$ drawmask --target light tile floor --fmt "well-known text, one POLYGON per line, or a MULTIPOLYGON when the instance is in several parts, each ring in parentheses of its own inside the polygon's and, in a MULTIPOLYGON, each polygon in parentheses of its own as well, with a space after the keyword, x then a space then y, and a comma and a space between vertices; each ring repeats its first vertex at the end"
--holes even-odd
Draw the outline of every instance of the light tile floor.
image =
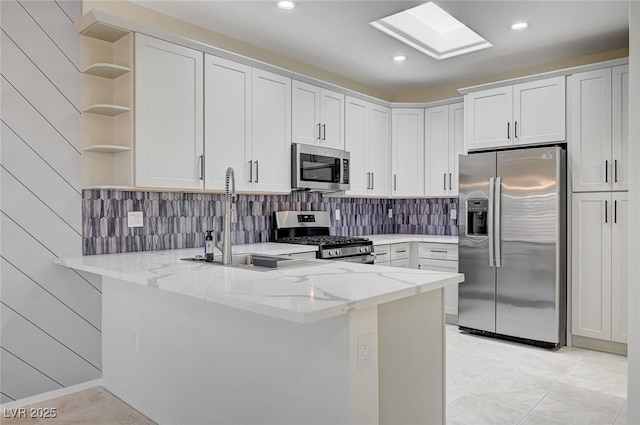
MULTIPOLYGON (((626 399, 627 365, 626 357, 575 348, 563 347, 557 352, 463 333, 455 326, 447 325, 447 425, 627 425, 626 399)), ((2 425, 59 425, 63 424, 130 425, 154 425, 155 423, 101 387, 97 387, 30 406, 29 407, 57 408, 57 418, 44 420, 2 419, 2 425)))
POLYGON ((626 405, 627 391, 627 357, 570 347, 564 347, 555 351, 473 335, 459 331, 457 327, 447 325, 447 425, 591 425, 627 425, 626 405))
POLYGON ((82 391, 28 406, 26 410, 28 416, 31 408, 56 408, 56 417, 52 419, 22 418, 4 418, 0 421, 1 425, 155 425, 155 423, 103 388, 99 386, 82 391))

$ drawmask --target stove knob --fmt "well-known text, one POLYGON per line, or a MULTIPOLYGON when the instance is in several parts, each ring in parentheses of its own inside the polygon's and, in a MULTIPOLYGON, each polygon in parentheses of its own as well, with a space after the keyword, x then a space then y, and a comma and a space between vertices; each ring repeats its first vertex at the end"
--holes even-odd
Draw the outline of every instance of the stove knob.
POLYGON ((333 256, 333 250, 328 250, 327 252, 328 256, 333 256))
POLYGON ((342 249, 336 249, 336 254, 338 255, 342 255, 342 249))

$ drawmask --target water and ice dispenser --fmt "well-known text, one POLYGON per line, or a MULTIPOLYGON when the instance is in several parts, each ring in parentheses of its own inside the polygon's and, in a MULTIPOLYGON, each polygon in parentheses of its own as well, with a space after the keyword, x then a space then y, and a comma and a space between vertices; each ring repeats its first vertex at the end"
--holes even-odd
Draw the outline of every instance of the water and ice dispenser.
POLYGON ((488 199, 470 199, 466 201, 467 211, 467 235, 474 236, 488 236, 488 199))

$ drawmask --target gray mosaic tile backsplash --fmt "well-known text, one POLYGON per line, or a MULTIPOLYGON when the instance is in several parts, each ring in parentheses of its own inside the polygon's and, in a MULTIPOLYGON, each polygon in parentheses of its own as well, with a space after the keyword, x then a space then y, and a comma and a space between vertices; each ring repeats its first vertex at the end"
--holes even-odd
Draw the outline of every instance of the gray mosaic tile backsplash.
MULTIPOLYGON (((85 255, 197 247, 204 246, 204 230, 213 230, 217 241, 221 239, 223 225, 224 195, 216 194, 162 192, 140 192, 90 189, 83 191, 82 207, 83 219, 83 251, 85 255), (145 225, 140 228, 127 228, 127 215, 128 211, 143 211, 145 225)), ((237 201, 238 222, 232 225, 232 243, 237 244, 269 242, 272 231, 272 212, 286 210, 324 210, 330 212, 333 225, 331 234, 354 236, 368 234, 404 233, 419 234, 458 235, 457 220, 450 220, 449 211, 457 208, 457 199, 388 199, 328 198, 316 193, 294 192, 289 195, 239 195, 237 201), (341 221, 335 221, 334 215, 336 208, 341 210, 341 221), (393 218, 388 218, 388 208, 393 209, 393 218)))

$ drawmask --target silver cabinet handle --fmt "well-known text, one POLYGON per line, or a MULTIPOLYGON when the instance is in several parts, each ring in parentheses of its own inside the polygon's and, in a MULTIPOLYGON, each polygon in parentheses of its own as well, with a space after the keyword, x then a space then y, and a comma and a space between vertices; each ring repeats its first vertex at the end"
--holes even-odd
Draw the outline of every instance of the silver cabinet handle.
POLYGON ((446 190, 446 173, 443 173, 443 190, 447 191, 446 190))
POLYGON ((608 183, 608 160, 605 160, 605 183, 608 183))
POLYGON ((609 201, 605 200, 605 223, 608 223, 608 202, 609 201))
POLYGON ((447 254, 447 251, 445 250, 432 250, 434 249, 430 250, 430 252, 435 253, 442 253, 447 254))
POLYGON ((617 200, 614 200, 614 224, 617 224, 617 200))
POLYGON ((387 252, 380 252, 382 253, 377 253, 374 255, 379 256, 384 256, 388 254, 387 252))
POLYGON ((403 253, 407 252, 407 249, 400 249, 402 250, 397 250, 394 252, 399 253, 403 253))
POLYGON ((199 158, 200 165, 199 168, 200 175, 199 176, 199 180, 204 180, 204 155, 200 155, 199 158))
POLYGON ((501 187, 502 177, 496 177, 495 202, 495 259, 496 267, 501 267, 501 187))
POLYGON ((517 140, 518 136, 518 124, 516 120, 514 123, 514 136, 517 140))
POLYGON ((251 183, 253 180, 253 162, 251 159, 249 162, 250 167, 249 182, 251 183))
POLYGON ((374 189, 375 187, 374 172, 372 172, 371 175, 371 189, 374 189))
POLYGON ((449 173, 449 189, 451 192, 452 188, 452 173, 449 173))
POLYGON ((614 161, 614 182, 618 183, 618 163, 617 159, 615 160, 614 161))
POLYGON ((511 140, 509 139, 511 139, 510 134, 510 122, 508 122, 507 125, 507 139, 511 140))
POLYGON ((323 132, 322 139, 322 140, 326 140, 326 124, 323 124, 322 127, 323 132))
MULTIPOLYGON (((495 180, 492 176, 489 180, 489 189, 488 212, 488 222, 489 264, 491 267, 495 267, 494 239, 493 225, 494 219, 494 208, 495 180)), ((469 223, 467 223, 467 232, 468 230, 469 223)))
POLYGON ((318 135, 317 139, 320 140, 321 138, 321 125, 319 122, 317 125, 318 131, 318 135))
POLYGON ((371 189, 370 180, 371 182, 371 175, 370 177, 371 173, 369 171, 367 174, 367 189, 371 189))
POLYGON ((397 189, 397 174, 394 174, 394 191, 398 190, 397 189))
POLYGON ((259 175, 259 167, 258 160, 255 161, 256 170, 256 174, 255 183, 258 183, 259 175))

